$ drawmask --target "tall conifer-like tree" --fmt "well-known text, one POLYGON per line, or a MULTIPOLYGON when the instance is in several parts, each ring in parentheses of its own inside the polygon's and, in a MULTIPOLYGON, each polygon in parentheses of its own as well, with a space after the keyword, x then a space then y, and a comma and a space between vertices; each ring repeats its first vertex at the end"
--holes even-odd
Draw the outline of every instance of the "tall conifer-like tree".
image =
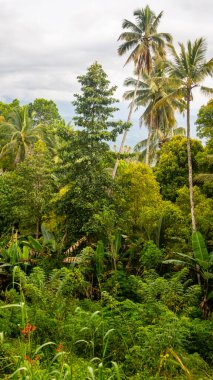
POLYGON ((118 101, 113 97, 116 87, 111 86, 106 74, 101 65, 96 62, 89 67, 85 75, 79 76, 78 80, 81 86, 81 92, 75 95, 75 99, 73 103, 75 107, 75 112, 74 123, 78 128, 74 133, 72 138, 61 151, 61 157, 63 164, 68 169, 64 184, 67 190, 59 203, 59 209, 66 215, 67 229, 73 233, 73 239, 78 238, 94 213, 100 210, 103 204, 107 203, 110 197, 109 191, 112 180, 110 174, 109 167, 113 165, 113 156, 106 141, 114 141, 118 135, 126 125, 120 121, 113 120, 113 113, 119 109, 114 104, 118 101))
POLYGON ((101 65, 96 62, 88 68, 86 75, 78 76, 78 80, 81 85, 81 93, 74 95, 76 100, 73 103, 76 115, 74 118, 75 125, 83 128, 84 133, 88 135, 93 143, 99 141, 114 141, 117 135, 122 129, 123 122, 113 122, 113 113, 119 109, 114 105, 119 101, 112 96, 116 90, 116 86, 110 87, 110 83, 101 65))

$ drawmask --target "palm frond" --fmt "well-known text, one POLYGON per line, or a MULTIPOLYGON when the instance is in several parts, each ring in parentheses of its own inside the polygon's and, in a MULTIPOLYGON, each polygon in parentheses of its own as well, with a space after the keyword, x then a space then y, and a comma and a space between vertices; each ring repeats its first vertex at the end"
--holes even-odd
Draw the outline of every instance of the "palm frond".
POLYGON ((158 27, 160 22, 163 15, 163 11, 161 11, 158 16, 157 15, 153 23, 153 29, 156 30, 157 30, 158 27))
POLYGON ((141 30, 137 25, 130 21, 126 19, 124 19, 122 23, 122 28, 125 29, 129 29, 134 33, 136 33, 140 35, 141 34, 141 30))
POLYGON ((144 149, 147 145, 147 138, 137 143, 134 147, 134 151, 137 152, 141 151, 141 149, 144 149))
POLYGON ((201 86, 200 88, 202 93, 207 96, 211 95, 212 93, 213 95, 213 88, 205 87, 206 86, 201 86))

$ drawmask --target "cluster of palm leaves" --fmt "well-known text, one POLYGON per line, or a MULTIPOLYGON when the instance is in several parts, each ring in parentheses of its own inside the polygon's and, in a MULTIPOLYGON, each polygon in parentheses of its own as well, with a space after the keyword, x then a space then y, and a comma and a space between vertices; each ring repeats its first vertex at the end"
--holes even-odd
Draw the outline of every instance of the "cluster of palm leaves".
MULTIPOLYGON (((157 16, 147 5, 145 8, 134 11, 135 23, 128 20, 124 20, 122 25, 125 30, 119 38, 122 42, 118 50, 119 56, 130 52, 126 64, 133 61, 135 70, 135 77, 129 78, 125 81, 125 85, 132 88, 124 93, 124 99, 131 100, 128 121, 130 122, 133 109, 137 109, 141 107, 143 111, 140 119, 140 123, 148 127, 148 137, 135 146, 136 151, 142 151, 140 157, 145 159, 146 164, 150 164, 155 157, 156 149, 169 139, 173 134, 184 133, 184 128, 177 128, 175 116, 175 112, 187 112, 187 136, 190 137, 190 102, 192 99, 192 89, 197 86, 204 80, 206 76, 212 73, 213 65, 213 60, 205 62, 206 44, 203 38, 197 39, 193 44, 189 41, 186 48, 183 44, 179 44, 180 50, 180 54, 178 54, 172 44, 172 38, 170 34, 166 33, 160 33, 157 31, 163 12, 161 12, 157 16), (169 48, 173 61, 167 60, 166 53, 169 48)), ((120 153, 122 153, 127 132, 125 132, 120 149, 120 153)), ((208 93, 212 90, 202 86, 203 93, 208 93)), ((114 171, 114 177, 116 172, 117 166, 114 171)))
MULTIPOLYGON (((174 135, 181 134, 185 135, 185 129, 181 127, 177 127, 175 116, 175 112, 178 108, 182 113, 185 107, 185 103, 183 99, 173 98, 165 100, 161 106, 157 107, 158 102, 162 99, 164 99, 175 90, 176 84, 172 78, 168 78, 165 73, 165 62, 161 61, 155 64, 155 69, 149 74, 144 72, 138 84, 138 88, 135 102, 137 108, 141 107, 145 107, 139 121, 141 127, 144 123, 148 128, 148 137, 138 143, 135 147, 135 151, 140 152, 139 159, 146 162, 147 165, 155 159, 157 149, 162 146, 162 144, 170 139, 174 135)), ((136 84, 136 80, 133 78, 128 78, 125 82, 125 86, 130 86, 134 88, 136 84)), ((124 97, 126 99, 132 99, 133 93, 134 90, 131 89, 125 92, 124 97)))
MULTIPOLYGON (((146 142, 142 141, 136 146, 136 150, 143 148, 146 143, 145 160, 146 164, 150 164, 150 150, 153 158, 153 149, 157 140, 160 145, 174 133, 174 127, 176 126, 175 113, 178 110, 182 112, 186 109, 187 119, 187 148, 191 215, 192 219, 192 230, 196 232, 196 224, 194 212, 194 204, 190 137, 190 103, 193 99, 192 90, 196 87, 200 86, 201 90, 204 94, 209 94, 213 93, 213 89, 201 86, 200 85, 207 76, 213 74, 213 59, 206 61, 205 57, 207 48, 205 38, 196 39, 194 43, 188 41, 186 48, 183 43, 179 43, 180 52, 178 53, 172 44, 172 38, 170 34, 166 33, 158 33, 157 29, 162 16, 163 12, 156 16, 154 12, 147 5, 144 9, 135 11, 134 15, 136 19, 136 23, 126 20, 123 23, 123 28, 127 30, 120 35, 119 40, 124 41, 117 51, 121 55, 131 51, 126 63, 133 61, 137 78, 131 78, 126 80, 125 84, 133 87, 123 95, 127 99, 131 99, 128 122, 130 122, 133 108, 146 107, 140 119, 148 128, 148 135, 146 142), (173 60, 166 60, 166 48, 169 48, 173 60)), ((120 148, 122 154, 127 131, 125 131, 120 148)), ((118 165, 118 158, 112 174, 114 179, 118 165)))
POLYGON ((33 121, 32 117, 29 113, 28 106, 25 105, 16 109, 16 108, 9 114, 6 120, 2 116, 0 122, 0 137, 1 141, 0 152, 0 161, 9 158, 10 165, 16 165, 23 161, 32 151, 34 144, 39 140, 43 140, 50 150, 54 148, 54 135, 50 133, 50 128, 43 124, 33 125, 33 121))

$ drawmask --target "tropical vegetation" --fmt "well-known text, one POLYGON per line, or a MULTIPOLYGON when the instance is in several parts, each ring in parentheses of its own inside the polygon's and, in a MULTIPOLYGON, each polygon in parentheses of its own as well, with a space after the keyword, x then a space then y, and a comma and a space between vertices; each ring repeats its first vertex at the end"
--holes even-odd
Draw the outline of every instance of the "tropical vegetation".
MULTIPOLYGON (((15 99, 9 103, 0 102, 0 366, 0 379, 43 380, 107 380, 111 379, 150 380, 177 379, 204 380, 213 379, 213 206, 212 189, 213 123, 213 99, 208 99, 200 108, 196 119, 197 139, 191 137, 190 105, 193 99, 192 90, 213 72, 213 61, 205 58, 207 46, 203 38, 185 44, 179 43, 180 53, 173 48, 171 34, 157 32, 163 13, 156 14, 148 6, 134 12, 135 23, 124 19, 118 54, 130 53, 126 63, 133 61, 134 73, 125 82, 128 88, 123 97, 130 102, 128 121, 117 120, 115 115, 120 103, 115 96, 116 86, 111 84, 101 64, 95 61, 85 72, 78 76, 79 92, 75 94, 73 102, 75 113, 72 123, 66 123, 53 100, 39 98, 28 104, 22 105, 20 100, 15 99), (129 149, 124 150, 125 137, 131 126, 131 114, 136 109, 140 110, 139 124, 147 129, 147 139, 140 139, 133 152, 129 149), (118 152, 112 151, 112 143, 123 133, 122 145, 118 152), (186 131, 178 121, 178 113, 187 114, 186 131), (167 56, 168 51, 173 52, 170 60, 167 56)), ((210 88, 200 87, 205 94, 213 92, 210 88)))

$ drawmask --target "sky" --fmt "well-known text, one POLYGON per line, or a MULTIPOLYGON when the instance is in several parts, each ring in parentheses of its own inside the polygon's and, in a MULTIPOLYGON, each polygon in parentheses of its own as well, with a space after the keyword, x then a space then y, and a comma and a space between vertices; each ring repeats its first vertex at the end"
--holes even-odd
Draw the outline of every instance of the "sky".
MULTIPOLYGON (((123 83, 126 77, 132 76, 132 64, 124 67, 125 57, 118 56, 117 51, 119 44, 117 40, 122 31, 122 20, 126 18, 134 22, 134 9, 143 8, 148 4, 157 15, 163 9, 164 13, 158 31, 171 33, 173 37, 175 46, 180 42, 186 43, 187 39, 194 40, 199 37, 205 37, 208 43, 207 60, 213 56, 213 41, 212 24, 213 4, 212 0, 152 0, 148 1, 130 0, 0 0, 0 12, 1 16, 0 31, 0 100, 7 102, 17 97, 24 104, 41 97, 54 100, 58 106, 60 113, 67 121, 72 119, 74 112, 72 104, 73 94, 81 90, 76 76, 84 74, 89 66, 96 61, 101 63, 112 84, 117 86, 116 96, 120 100, 118 118, 126 120, 128 112, 128 104, 121 98, 124 91, 123 83)), ((129 133, 127 144, 132 146, 146 136, 146 131, 144 127, 139 130, 138 123, 139 113, 135 113, 133 119, 133 127, 129 133)), ((209 100, 200 95, 198 90, 195 90, 192 106, 192 124, 196 119, 197 113, 201 105, 209 100)), ((185 126, 186 120, 178 117, 178 122, 181 126, 185 126)), ((213 87, 213 79, 207 79, 205 85, 213 87)), ((192 135, 196 136, 195 127, 192 126, 192 135)))

